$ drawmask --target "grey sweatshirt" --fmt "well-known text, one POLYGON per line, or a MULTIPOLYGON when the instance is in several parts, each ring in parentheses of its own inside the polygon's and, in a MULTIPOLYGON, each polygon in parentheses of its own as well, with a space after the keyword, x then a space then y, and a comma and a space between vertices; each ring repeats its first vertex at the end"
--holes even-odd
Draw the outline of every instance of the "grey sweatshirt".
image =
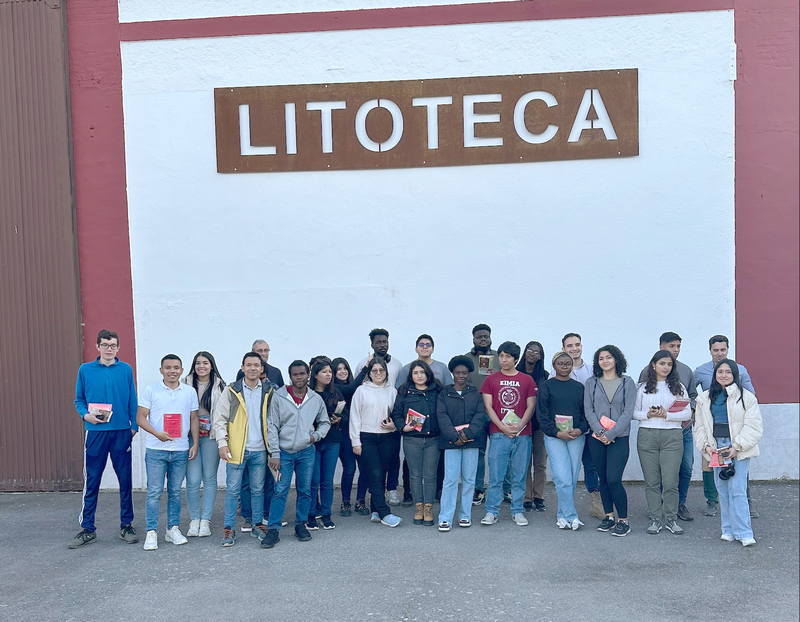
POLYGON ((298 406, 292 397, 288 393, 289 387, 283 386, 276 391, 270 403, 267 416, 268 430, 268 442, 270 448, 279 448, 292 454, 307 449, 311 444, 311 435, 316 442, 325 437, 331 427, 324 401, 316 392, 309 389, 302 403, 298 406))
POLYGON ((637 386, 629 376, 623 375, 621 384, 610 402, 602 385, 597 377, 592 376, 586 381, 584 393, 584 406, 586 418, 593 432, 598 434, 603 428, 598 421, 603 415, 616 422, 615 426, 605 431, 606 439, 613 440, 618 437, 629 436, 632 417, 636 402, 637 392, 637 386))

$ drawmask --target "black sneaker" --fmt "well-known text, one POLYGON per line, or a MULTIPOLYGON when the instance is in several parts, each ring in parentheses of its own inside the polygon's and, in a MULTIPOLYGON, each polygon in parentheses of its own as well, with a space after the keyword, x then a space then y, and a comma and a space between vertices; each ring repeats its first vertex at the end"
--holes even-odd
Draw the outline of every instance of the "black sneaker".
POLYGON ((506 493, 504 492, 502 495, 502 502, 511 504, 512 500, 512 495, 510 492, 506 493))
POLYGON ((295 535, 300 542, 310 541, 312 538, 305 524, 295 525, 295 535))
POLYGON ((325 515, 321 517, 321 521, 323 526, 323 529, 327 530, 331 530, 335 528, 335 525, 331 519, 331 516, 327 515, 325 515))
POLYGON ((402 502, 402 506, 405 507, 410 507, 414 505, 413 499, 411 493, 404 490, 404 494, 402 502))
POLYGON ((546 507, 543 499, 534 499, 534 504, 535 510, 539 512, 543 512, 546 511, 546 507))
POLYGON ((280 541, 279 535, 279 531, 276 529, 268 529, 266 534, 261 541, 261 548, 269 549, 274 547, 276 543, 280 541))
POLYGON ((96 532, 85 530, 83 530, 75 536, 68 544, 68 548, 72 549, 76 549, 88 544, 96 542, 97 540, 96 532))
POLYGON ((253 529, 252 521, 252 517, 249 517, 245 518, 244 523, 240 528, 241 532, 244 533, 251 533, 253 529))
POLYGON ((711 517, 716 516, 718 510, 718 506, 716 502, 711 501, 707 501, 707 505, 704 512, 705 516, 709 516, 711 517))
POLYGON ((475 490, 473 497, 473 506, 479 506, 484 502, 485 498, 485 491, 475 490))
POLYGON ((343 502, 341 505, 340 512, 340 516, 345 517, 350 517, 352 514, 351 506, 350 502, 343 502))
POLYGON ((131 544, 138 543, 139 539, 134 528, 133 528, 131 524, 123 525, 120 531, 119 538, 127 543, 131 544))
POLYGON ((312 531, 319 530, 319 526, 314 516, 310 516, 307 522, 306 523, 306 527, 308 531, 312 531))
POLYGON ((365 516, 370 514, 370 510, 366 505, 364 500, 357 500, 355 505, 355 509, 356 513, 360 515, 365 516))
POLYGON ((624 521, 617 521, 616 524, 611 532, 613 536, 622 537, 626 536, 630 531, 630 527, 628 522, 624 521))
POLYGON ((611 530, 615 527, 616 523, 615 518, 606 516, 601 522, 597 528, 597 530, 603 532, 607 532, 611 530))
POLYGON ((683 521, 693 521, 694 519, 691 513, 685 505, 680 505, 677 514, 677 518, 683 521))
POLYGON ((533 503, 527 501, 523 503, 523 508, 525 512, 532 512, 533 510, 533 503))

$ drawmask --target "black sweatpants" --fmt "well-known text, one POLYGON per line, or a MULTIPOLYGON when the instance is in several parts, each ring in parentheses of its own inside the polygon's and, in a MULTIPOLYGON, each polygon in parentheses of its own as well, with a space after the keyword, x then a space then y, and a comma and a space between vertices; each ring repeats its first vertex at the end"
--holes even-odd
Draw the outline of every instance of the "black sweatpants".
POLYGON ((391 512, 386 502, 384 485, 387 473, 392 464, 393 459, 399 454, 400 435, 396 433, 369 433, 361 432, 360 437, 362 445, 361 465, 368 476, 371 512, 377 512, 382 519, 391 512))
POLYGON ((619 518, 627 518, 627 495, 621 479, 629 457, 629 437, 625 436, 616 438, 611 444, 606 445, 589 435, 589 445, 592 459, 595 465, 599 479, 600 492, 604 510, 606 514, 612 513, 615 506, 619 518))

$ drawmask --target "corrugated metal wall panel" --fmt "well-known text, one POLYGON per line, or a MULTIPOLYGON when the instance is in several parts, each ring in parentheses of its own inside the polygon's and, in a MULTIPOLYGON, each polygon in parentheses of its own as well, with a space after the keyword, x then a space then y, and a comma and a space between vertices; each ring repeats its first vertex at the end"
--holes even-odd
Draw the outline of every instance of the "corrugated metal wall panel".
POLYGON ((72 405, 76 370, 81 361, 81 342, 74 198, 71 170, 65 15, 62 3, 53 1, 0 2, 0 202, 0 318, 0 490, 73 490, 82 488, 82 427, 72 405))

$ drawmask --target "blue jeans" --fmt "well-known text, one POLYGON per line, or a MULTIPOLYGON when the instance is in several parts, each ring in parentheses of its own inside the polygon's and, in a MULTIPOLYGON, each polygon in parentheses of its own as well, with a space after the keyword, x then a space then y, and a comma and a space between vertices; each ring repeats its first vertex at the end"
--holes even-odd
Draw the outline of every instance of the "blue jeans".
POLYGON ((584 444, 583 448, 582 461, 584 472, 584 482, 588 493, 600 491, 599 481, 599 477, 591 455, 589 444, 584 437, 584 444))
POLYGON ((575 491, 580 471, 582 457, 584 454, 585 434, 571 441, 566 441, 546 435, 544 439, 551 466, 558 499, 557 517, 562 518, 571 523, 579 517, 574 503, 575 491))
POLYGON ((224 511, 224 527, 233 529, 235 525, 235 518, 241 492, 242 478, 246 465, 249 471, 250 494, 252 505, 252 519, 254 524, 260 524, 263 518, 263 503, 264 495, 263 490, 267 465, 267 451, 251 451, 245 450, 242 463, 237 465, 229 463, 226 464, 226 482, 227 486, 224 511))
POLYGON ((486 512, 498 515, 501 499, 502 483, 510 460, 512 467, 512 494, 511 515, 524 512, 525 478, 531 455, 531 435, 519 436, 512 439, 501 433, 492 433, 490 437, 489 452, 489 483, 487 491, 486 512))
POLYGON ((295 526, 306 523, 309 514, 311 497, 310 490, 316 456, 316 449, 313 445, 294 454, 280 449, 280 480, 275 483, 275 491, 273 496, 269 513, 269 529, 280 530, 285 511, 288 492, 292 482, 292 476, 295 475, 296 497, 296 505, 295 526))
POLYGON ((186 496, 190 519, 211 520, 213 510, 217 494, 218 483, 217 474, 220 458, 216 441, 206 436, 201 436, 199 443, 199 452, 195 459, 188 462, 186 473, 186 496), (200 486, 202 480, 204 490, 202 512, 200 508, 200 486))
POLYGON ((164 489, 165 476, 167 481, 168 496, 167 513, 167 530, 179 524, 180 520, 182 484, 186 474, 188 455, 189 451, 170 451, 147 448, 145 459, 147 478, 146 521, 146 531, 157 530, 161 496, 164 489))
MULTIPOLYGON (((249 470, 246 465, 244 471, 242 478, 241 495, 241 514, 243 518, 252 520, 252 508, 249 478, 249 470)), ((274 493, 275 483, 274 477, 267 467, 265 470, 263 493, 263 519, 268 517, 271 501, 274 493)))
POLYGON ((458 499, 458 493, 459 481, 461 485, 459 520, 471 520, 472 500, 478 463, 479 448, 467 448, 465 449, 447 449, 444 453, 444 466, 445 472, 438 521, 452 523, 458 499))
POLYGON ((683 432, 683 454, 679 474, 679 505, 685 505, 691 480, 694 461, 694 445, 691 425, 687 425, 683 432))
POLYGON ((309 517, 318 515, 325 516, 330 516, 332 507, 334 492, 334 475, 340 451, 340 444, 336 442, 322 442, 315 445, 316 453, 310 491, 310 502, 309 517), (319 505, 317 501, 317 495, 319 491, 319 505))
MULTIPOLYGON (((742 459, 734 458, 735 475, 727 480, 721 480, 719 476, 720 468, 714 467, 714 478, 719 497, 721 525, 722 534, 731 535, 736 539, 753 538, 753 531, 751 526, 750 511, 747 495, 747 490, 750 459, 742 459)), ((731 446, 730 438, 716 438, 718 449, 731 446)))

